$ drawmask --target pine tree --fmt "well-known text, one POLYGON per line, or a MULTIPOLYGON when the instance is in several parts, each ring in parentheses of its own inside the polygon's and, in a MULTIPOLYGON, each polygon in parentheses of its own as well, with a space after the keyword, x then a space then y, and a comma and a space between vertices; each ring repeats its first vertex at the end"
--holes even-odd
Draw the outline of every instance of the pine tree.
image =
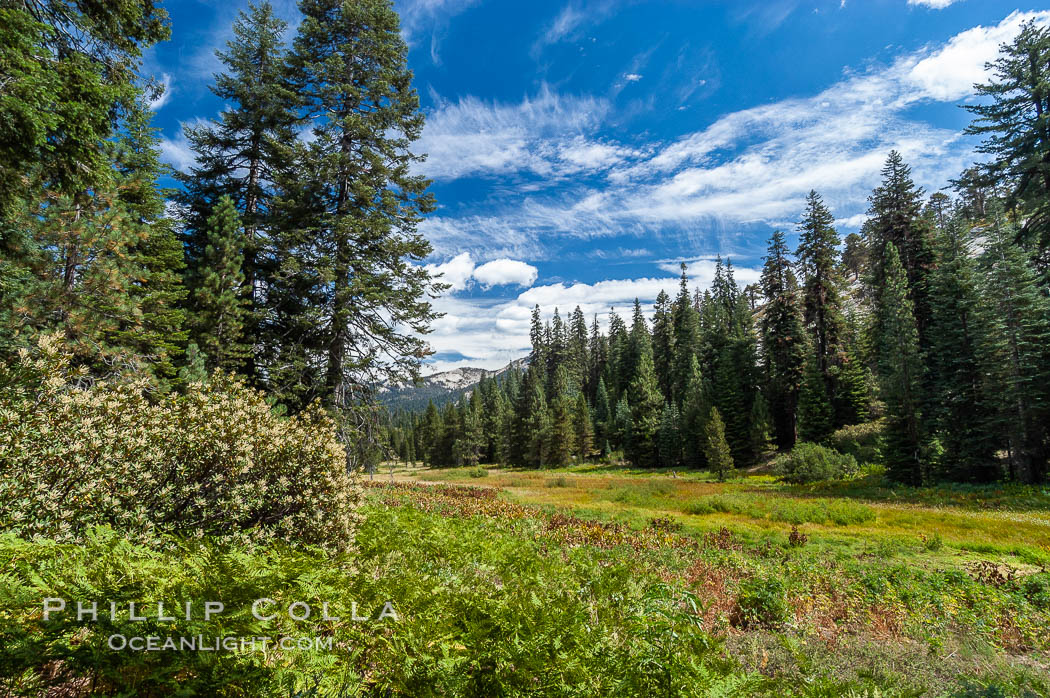
POLYGON ((803 441, 817 443, 823 442, 833 432, 833 414, 832 405, 826 390, 826 385, 815 356, 811 356, 805 363, 805 369, 799 399, 798 422, 799 436, 803 441))
POLYGON ((438 446, 443 437, 444 428, 441 416, 435 404, 430 400, 422 419, 420 433, 422 443, 424 447, 422 451, 422 459, 425 466, 430 467, 435 467, 438 446))
POLYGON ((594 440, 595 436, 590 411, 585 397, 581 391, 576 397, 573 413, 573 421, 575 454, 581 461, 590 458, 594 451, 594 440))
POLYGON ((127 109, 122 135, 99 146, 111 169, 104 187, 66 197, 57 190, 47 190, 40 202, 27 203, 10 225, 26 233, 24 254, 12 262, 21 278, 18 297, 8 298, 12 310, 4 314, 11 323, 10 334, 30 338, 40 331, 60 331, 77 361, 101 376, 121 369, 135 369, 162 381, 176 377, 174 362, 186 337, 182 329, 183 315, 178 306, 185 293, 177 275, 183 263, 171 221, 164 217, 164 200, 156 185, 161 172, 156 133, 149 125, 150 111, 140 101, 127 109))
POLYGON ((1037 286, 1036 274, 1022 250, 1013 243, 1015 231, 1003 222, 1000 212, 996 211, 981 260, 984 271, 983 298, 989 309, 989 333, 991 338, 988 363, 993 368, 994 394, 998 396, 1000 422, 1007 435, 1011 474, 1016 481, 1027 483, 1042 482, 1047 476, 1047 439, 1050 422, 1050 302, 1037 286))
POLYGON ((868 258, 868 251, 863 237, 857 233, 851 233, 845 237, 840 267, 843 275, 851 276, 853 280, 859 280, 862 276, 866 267, 868 258))
POLYGON ((574 402, 569 394, 561 393, 554 399, 550 412, 549 453, 549 460, 544 464, 556 467, 563 467, 570 464, 577 449, 574 419, 574 402))
POLYGON ((971 179, 980 186, 1006 184, 1010 190, 1008 205, 1023 208, 1025 221, 1018 238, 1035 256, 1043 273, 1050 267, 1050 168, 1050 134, 1047 130, 1046 119, 1050 109, 1050 29, 1033 19, 1024 23, 1014 41, 1001 45, 999 57, 991 63, 992 77, 988 82, 976 85, 977 94, 987 99, 964 107, 977 116, 965 133, 987 137, 977 150, 992 157, 988 162, 978 166, 971 179))
POLYGON ((597 438, 602 444, 615 438, 614 431, 615 412, 608 393, 604 378, 599 378, 595 407, 594 425, 597 438))
POLYGON ((208 380, 208 373, 206 365, 206 358, 200 351, 198 345, 194 342, 190 342, 187 347, 184 361, 178 372, 178 379, 182 384, 199 383, 208 380))
POLYGON ((682 262, 681 269, 680 290, 673 304, 672 315, 674 338, 673 344, 674 360, 671 396, 680 404, 684 404, 689 383, 692 376, 692 361, 700 355, 700 320, 699 315, 691 300, 686 273, 686 265, 682 262))
MULTIPOLYGON (((124 127, 123 117, 148 98, 137 73, 144 50, 170 36, 166 12, 155 2, 71 2, 67 0, 35 0, 31 2, 6 2, 0 9, 0 75, 4 75, 0 109, 0 221, 7 223, 27 205, 35 209, 46 197, 65 201, 79 196, 81 205, 94 192, 113 191, 112 162, 104 146, 124 127)), ((7 225, 0 237, 0 258, 6 255, 7 225)))
POLYGON ((512 448, 512 463, 530 467, 545 467, 550 459, 551 420, 541 370, 530 366, 526 373, 515 410, 514 438, 512 448))
POLYGON ((704 434, 704 450, 707 463, 711 470, 715 473, 720 481, 724 481, 726 477, 733 469, 734 463, 730 448, 726 440, 724 423, 717 408, 712 407, 705 421, 704 434))
POLYGON ((663 467, 680 467, 682 458, 682 452, 680 415, 677 406, 671 402, 665 402, 661 417, 658 438, 659 465, 663 467))
POLYGON ((608 339, 600 331, 596 314, 592 321, 588 350, 588 380, 585 390, 588 400, 596 405, 598 387, 604 374, 608 360, 608 339))
POLYGON ((246 311, 242 248, 243 234, 241 223, 232 199, 224 195, 218 202, 204 229, 206 244, 201 256, 198 274, 198 284, 193 293, 193 338, 208 357, 209 367, 233 371, 246 357, 248 349, 243 340, 246 311))
MULTIPOLYGON (((288 144, 295 142, 299 100, 286 81, 286 49, 282 39, 287 24, 275 16, 270 3, 263 2, 239 13, 232 27, 233 36, 225 51, 216 52, 225 69, 216 75, 211 91, 227 106, 217 119, 198 126, 186 126, 184 130, 196 163, 179 178, 183 186, 177 197, 185 212, 184 240, 188 264, 187 281, 195 287, 206 272, 205 250, 210 215, 223 195, 232 199, 243 224, 243 273, 247 311, 244 319, 245 335, 251 344, 264 347, 283 340, 278 336, 262 336, 266 288, 280 270, 274 268, 273 237, 277 223, 274 211, 278 196, 277 178, 290 168, 292 151, 288 144)), ((261 381, 254 351, 241 369, 254 380, 261 381)))
POLYGON ((622 396, 616 405, 614 416, 614 433, 613 446, 618 449, 626 450, 631 439, 633 430, 632 419, 632 410, 626 396, 622 396))
MULTIPOLYGON (((893 244, 907 277, 907 291, 912 303, 921 349, 925 350, 928 346, 926 331, 930 320, 931 310, 927 292, 926 278, 933 263, 931 222, 922 215, 922 190, 914 185, 910 170, 897 151, 892 150, 882 171, 883 181, 870 197, 871 206, 869 212, 871 219, 865 230, 868 236, 867 245, 872 254, 866 284, 870 297, 876 305, 885 286, 888 266, 888 244, 893 244)), ((882 345, 882 339, 876 336, 874 345, 882 345)))
POLYGON ((788 451, 793 447, 797 438, 798 403, 805 360, 806 343, 797 293, 797 285, 789 262, 783 233, 777 230, 771 238, 761 277, 763 293, 767 301, 761 321, 762 339, 768 385, 767 389, 775 442, 779 450, 788 451))
POLYGON ((818 368, 824 381, 829 400, 834 401, 836 392, 835 375, 841 360, 842 304, 839 289, 842 284, 837 265, 839 237, 833 226, 834 218, 817 193, 812 190, 807 197, 805 213, 799 226, 800 240, 796 254, 803 285, 803 304, 806 325, 810 334, 818 368))
POLYGON ((957 481, 989 482, 998 479, 1000 472, 994 457, 999 445, 998 433, 993 423, 994 411, 985 378, 986 371, 981 350, 987 344, 985 319, 981 313, 977 272, 969 242, 959 217, 948 215, 939 229, 935 245, 937 264, 928 278, 932 311, 930 336, 931 348, 928 358, 930 393, 929 405, 925 411, 937 432, 943 451, 938 467, 940 476, 957 481))
POLYGON ((710 401, 707 397, 698 359, 694 354, 691 362, 690 375, 683 399, 683 405, 681 413, 681 429, 684 446, 685 463, 688 467, 701 468, 706 464, 704 428, 710 408, 710 401))
POLYGON ((605 379, 612 399, 617 400, 622 396, 633 376, 631 371, 630 344, 629 336, 624 321, 612 308, 610 314, 608 340, 609 352, 605 379))
POLYGON ((279 327, 300 336, 302 350, 284 363, 275 379, 311 389, 294 397, 299 401, 318 395, 328 406, 348 406, 382 380, 402 381, 418 376, 418 362, 428 351, 423 335, 436 315, 427 299, 444 289, 419 262, 431 252, 430 244, 416 231, 420 219, 434 207, 426 178, 411 173, 421 158, 409 149, 422 133, 423 117, 406 62, 407 48, 401 35, 397 15, 386 0, 362 0, 350 4, 337 0, 301 0, 302 17, 289 62, 291 83, 305 100, 304 115, 312 120, 312 142, 294 142, 295 167, 278 181, 288 196, 282 202, 278 263, 289 265, 275 292, 279 327))
POLYGON ((567 331, 567 363, 575 388, 587 392, 589 380, 589 368, 590 360, 588 342, 588 328, 585 317, 580 307, 576 307, 570 316, 567 331))
POLYGON ((673 309, 670 297, 665 291, 661 290, 656 298, 652 332, 653 359, 656 373, 661 392, 666 397, 671 397, 673 390, 674 339, 673 309))
POLYGON ((484 427, 479 403, 476 390, 468 401, 465 395, 461 400, 458 410, 460 417, 461 429, 453 445, 453 459, 456 465, 461 467, 468 466, 475 466, 479 464, 485 440, 484 427))
POLYGON ((631 429, 625 448, 625 455, 630 462, 639 467, 651 467, 656 465, 658 457, 657 444, 663 400, 656 377, 651 350, 643 350, 639 359, 637 371, 629 390, 631 409, 631 429))
POLYGON ((920 485, 924 480, 923 456, 924 438, 921 420, 923 364, 921 359, 917 329, 905 271, 895 246, 890 241, 885 247, 885 279, 878 307, 879 369, 882 397, 886 405, 886 419, 884 459, 889 477, 907 484, 920 485))

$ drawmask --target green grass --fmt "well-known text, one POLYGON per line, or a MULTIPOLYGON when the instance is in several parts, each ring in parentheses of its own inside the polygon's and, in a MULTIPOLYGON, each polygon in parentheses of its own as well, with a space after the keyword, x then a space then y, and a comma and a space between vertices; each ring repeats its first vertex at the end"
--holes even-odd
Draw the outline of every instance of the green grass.
MULTIPOLYGON (((732 529, 712 533, 667 521, 654 523, 652 512, 606 499, 628 491, 657 500, 678 498, 682 483, 651 482, 634 489, 616 479, 591 502, 596 520, 567 518, 564 505, 528 506, 475 489, 453 495, 430 484, 394 488, 379 478, 369 492, 355 555, 332 557, 312 549, 220 547, 206 540, 157 551, 129 544, 117 534, 102 531, 83 547, 0 538, 0 693, 32 695, 74 687, 79 677, 92 677, 98 695, 112 694, 117 686, 134 695, 310 696, 541 695, 957 696, 971 683, 1005 696, 1046 695, 1050 576, 1044 573, 1001 582, 930 561, 949 552, 891 539, 867 538, 862 549, 828 543, 820 529, 809 529, 809 543, 791 547, 779 521, 765 518, 716 513, 771 525, 747 531, 733 518, 711 524, 732 529), (46 598, 205 600, 218 594, 232 612, 215 621, 132 624, 126 615, 94 625, 41 622, 40 599, 46 598), (119 653, 103 649, 110 632, 321 635, 334 638, 332 650, 279 653, 119 653), (368 610, 390 600, 401 618, 395 623, 310 620, 296 624, 284 617, 260 624, 246 610, 251 598, 342 604, 352 600, 368 610)), ((530 484, 520 492, 575 497, 581 474, 518 478, 530 484), (569 487, 545 487, 546 481, 562 477, 569 487)), ((691 499, 729 508, 766 501, 753 494, 696 494, 712 484, 693 482, 691 499)), ((509 477, 493 470, 483 486, 509 477)))
POLYGON ((806 523, 831 524, 842 526, 870 523, 876 520, 876 511, 871 507, 849 501, 822 499, 803 499, 760 497, 752 495, 739 494, 735 495, 712 495, 689 502, 683 509, 685 513, 693 515, 705 515, 721 513, 737 514, 756 519, 765 519, 797 525, 806 523))

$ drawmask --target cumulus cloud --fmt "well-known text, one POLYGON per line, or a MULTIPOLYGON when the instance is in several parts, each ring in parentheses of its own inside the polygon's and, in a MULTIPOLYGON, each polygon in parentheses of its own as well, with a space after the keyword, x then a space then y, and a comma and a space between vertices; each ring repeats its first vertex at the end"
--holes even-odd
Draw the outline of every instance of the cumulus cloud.
POLYGON ((475 266, 470 253, 464 252, 446 262, 439 264, 429 264, 424 266, 431 274, 440 276, 440 281, 450 285, 450 291, 464 290, 473 274, 475 266))
POLYGON ((1050 17, 1050 12, 1026 13, 1015 11, 997 25, 988 27, 978 26, 956 35, 944 46, 913 64, 906 74, 907 82, 920 90, 924 95, 939 101, 954 101, 973 94, 973 85, 988 78, 985 64, 996 58, 999 45, 1013 39, 1018 33, 1023 22, 1030 19, 1045 21, 1050 17))
MULTIPOLYGON (((539 304, 543 319, 549 320, 557 307, 563 318, 578 305, 587 318, 597 316, 601 329, 607 330, 610 307, 624 317, 628 315, 636 298, 642 303, 643 315, 651 321, 653 313, 653 302, 662 290, 673 296, 679 290, 679 276, 607 280, 594 283, 556 283, 533 287, 508 300, 470 299, 448 296, 435 300, 435 309, 446 314, 434 323, 432 333, 427 336, 428 342, 439 355, 454 355, 464 357, 449 361, 435 361, 428 366, 427 373, 465 366, 496 369, 526 354, 529 349, 529 333, 532 309, 539 304)), ((707 259, 691 260, 687 268, 691 288, 707 289, 713 280, 715 263, 707 259)), ((761 270, 751 267, 734 267, 735 278, 742 284, 751 283, 759 278, 761 270)), ((673 273, 678 274, 678 266, 674 265, 673 273)))
POLYGON ((474 269, 473 276, 484 288, 490 288, 494 286, 509 285, 515 285, 523 287, 529 287, 536 281, 538 274, 537 268, 521 261, 502 258, 481 265, 474 269))
POLYGON ((628 73, 624 75, 624 80, 628 82, 635 82, 639 81, 644 77, 640 74, 636 73, 628 73))
POLYGON ((463 252, 444 262, 424 265, 431 274, 440 275, 440 281, 450 285, 449 291, 453 292, 465 290, 476 280, 485 290, 495 286, 514 285, 525 287, 531 286, 536 281, 538 274, 537 268, 524 262, 508 258, 495 259, 477 267, 470 252, 463 252))

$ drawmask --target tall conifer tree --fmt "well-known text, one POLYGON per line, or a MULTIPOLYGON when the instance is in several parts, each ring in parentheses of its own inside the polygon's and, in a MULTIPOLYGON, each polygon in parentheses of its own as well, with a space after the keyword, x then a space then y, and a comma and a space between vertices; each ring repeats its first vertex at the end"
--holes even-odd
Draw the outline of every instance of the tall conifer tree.
POLYGON ((886 420, 884 458, 889 476, 906 484, 919 485, 924 482, 924 433, 921 410, 924 401, 922 387, 924 369, 920 352, 918 334, 906 273, 894 244, 890 241, 885 248, 884 283, 878 306, 879 368, 882 397, 886 404, 886 420))
POLYGON ((791 450, 797 438, 798 397, 802 381, 806 346, 797 286, 788 256, 783 232, 775 231, 770 241, 761 279, 762 290, 767 301, 761 321, 764 354, 766 369, 768 402, 770 407, 775 442, 779 450, 791 450))

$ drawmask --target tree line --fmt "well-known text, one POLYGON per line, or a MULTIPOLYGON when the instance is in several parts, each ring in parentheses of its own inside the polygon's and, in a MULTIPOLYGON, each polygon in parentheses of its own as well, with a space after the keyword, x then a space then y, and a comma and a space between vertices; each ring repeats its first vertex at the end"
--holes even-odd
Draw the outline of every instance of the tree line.
POLYGON ((432 250, 416 226, 434 205, 427 180, 413 173, 422 156, 411 150, 424 125, 397 17, 388 0, 301 0, 301 22, 292 34, 267 2, 251 5, 236 20, 211 89, 225 106, 217 117, 184 130, 195 163, 185 172, 172 172, 159 161, 159 137, 149 121, 161 87, 140 74, 142 51, 170 36, 165 12, 152 2, 86 3, 63 0, 34 0, 0 6, 0 233, 0 355, 8 360, 42 333, 59 333, 88 378, 128 372, 151 377, 154 390, 176 389, 218 370, 237 374, 291 413, 316 400, 337 411, 362 403, 382 381, 411 379, 428 351, 424 336, 435 313, 428 301, 445 288, 419 264, 432 250), (160 186, 168 174, 178 180, 176 189, 160 186))
POLYGON ((890 152, 861 230, 841 240, 832 213, 817 192, 809 193, 797 227, 798 245, 793 251, 780 230, 770 236, 759 285, 739 288, 730 261, 719 258, 710 289, 690 289, 684 264, 677 296, 659 293, 650 323, 637 300, 629 324, 613 310, 603 333, 595 316, 589 323, 578 307, 563 321, 557 309, 547 324, 534 309, 527 369, 482 381, 468 397, 439 411, 431 402, 424 413, 392 415, 390 442, 402 459, 441 466, 494 462, 525 467, 560 466, 621 451, 634 466, 726 469, 754 464, 771 448, 789 452, 798 441, 825 443, 838 428, 881 418, 881 459, 891 479, 917 486, 935 481, 1039 483, 1047 481, 1050 450, 1050 137, 1042 115, 1050 111, 1050 31, 1030 22, 992 65, 993 78, 976 89, 987 100, 967 107, 976 117, 967 133, 985 137, 979 151, 990 157, 953 180, 951 192, 925 195, 899 152, 890 152))

